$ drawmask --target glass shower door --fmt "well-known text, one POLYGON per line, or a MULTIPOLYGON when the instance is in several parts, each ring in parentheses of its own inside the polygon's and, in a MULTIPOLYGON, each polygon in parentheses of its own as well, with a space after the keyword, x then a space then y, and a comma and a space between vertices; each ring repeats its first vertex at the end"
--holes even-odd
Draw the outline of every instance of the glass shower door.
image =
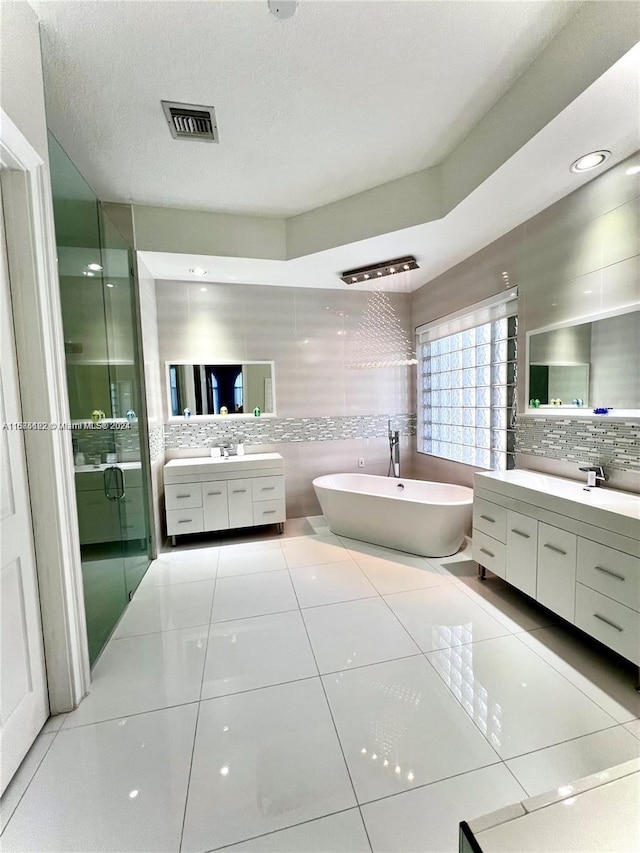
POLYGON ((86 616, 90 661, 94 664, 149 564, 149 526, 146 500, 148 471, 140 449, 141 386, 133 282, 128 244, 106 217, 95 195, 53 136, 49 136, 49 147, 69 400, 72 423, 76 490, 86 616))
POLYGON ((126 240, 101 207, 100 215, 107 343, 109 358, 110 413, 113 418, 118 471, 112 472, 117 483, 115 491, 119 519, 127 598, 130 599, 149 566, 150 530, 146 485, 148 473, 142 450, 142 428, 143 418, 139 339, 135 306, 135 289, 132 252, 126 240))

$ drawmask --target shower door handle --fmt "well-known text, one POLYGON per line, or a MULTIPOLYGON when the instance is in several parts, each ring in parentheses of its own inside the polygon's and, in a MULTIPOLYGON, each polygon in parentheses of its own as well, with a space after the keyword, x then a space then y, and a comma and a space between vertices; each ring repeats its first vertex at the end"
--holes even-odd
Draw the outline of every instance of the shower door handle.
POLYGON ((116 467, 118 492, 116 499, 119 500, 123 500, 125 496, 126 492, 125 487, 124 472, 120 467, 116 467))
POLYGON ((103 474, 104 484, 104 492, 107 499, 111 501, 118 501, 123 499, 125 495, 124 475, 122 469, 116 466, 106 467, 103 474))

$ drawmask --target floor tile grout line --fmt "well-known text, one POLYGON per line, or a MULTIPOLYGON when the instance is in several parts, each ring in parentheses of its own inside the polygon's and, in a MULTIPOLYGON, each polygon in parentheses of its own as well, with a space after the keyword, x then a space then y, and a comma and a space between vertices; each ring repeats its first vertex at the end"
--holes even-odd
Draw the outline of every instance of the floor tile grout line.
MULTIPOLYGON (((594 699, 586 693, 566 676, 557 666, 550 662, 541 654, 522 640, 520 635, 525 633, 531 635, 536 631, 547 630, 550 628, 563 628, 562 623, 556 623, 552 625, 536 627, 527 631, 522 631, 515 634, 525 646, 559 674, 564 677, 568 682, 595 704, 605 713, 621 725, 625 723, 621 723, 595 699, 594 699)), ((614 697, 607 694, 608 697, 620 704, 614 697)), ((606 690, 596 685, 602 692, 606 694, 606 690)), ((580 673, 585 680, 587 677, 580 673)))
MULTIPOLYGON (((612 729, 618 726, 624 726, 624 724, 614 720, 609 713, 608 716, 614 721, 611 725, 589 732, 551 744, 546 745, 537 749, 531 750, 506 758, 501 757, 496 749, 471 715, 466 710, 462 704, 454 695, 446 683, 443 677, 429 658, 428 655, 440 651, 444 649, 438 649, 431 652, 421 652, 427 661, 432 667, 447 689, 454 699, 480 732, 487 742, 498 756, 501 762, 506 763, 515 759, 557 746, 594 734, 612 729)), ((498 637, 475 641, 479 643, 502 639, 504 637, 498 637)), ((582 694, 588 699, 591 699, 586 694, 582 694)), ((502 636, 517 636, 510 634, 502 636)), ((473 645, 476 643, 466 644, 467 645, 473 645)), ((605 714, 604 709, 600 708, 605 714)), ((543 658, 540 659, 546 663, 543 658)))
POLYGON ((477 767, 427 782, 413 786, 405 790, 398 791, 368 800, 363 801, 360 806, 369 806, 392 798, 399 797, 412 792, 423 789, 473 773, 490 768, 494 768, 504 763, 501 759, 493 762, 481 765, 477 767))
POLYGON ((277 615, 292 612, 300 612, 298 607, 293 607, 283 610, 271 611, 264 613, 257 613, 241 616, 236 616, 229 618, 210 622, 210 625, 223 625, 244 619, 257 618, 262 616, 277 615))
MULTIPOLYGON (((603 712, 612 720, 615 725, 620 723, 604 708, 594 699, 590 696, 580 687, 568 678, 567 675, 547 660, 533 648, 524 643, 519 635, 512 634, 521 644, 535 655, 540 660, 551 668, 559 675, 570 685, 603 712)), ((529 632, 519 632, 522 633, 531 633, 529 632)))
MULTIPOLYGON (((192 748, 186 787, 183 816, 179 842, 178 851, 182 850, 183 841, 187 812, 191 779, 194 759, 195 755, 198 732, 199 717, 201 708, 201 699, 206 669, 210 636, 211 631, 209 627, 206 640, 203 661, 201 680, 194 730, 192 748)), ((211 602, 209 616, 209 625, 210 627, 212 618, 217 582, 216 576, 211 602)), ((218 570, 219 561, 216 567, 218 570)))
POLYGON ((416 647, 421 654, 423 651, 417 641, 412 635, 399 617, 391 607, 389 603, 386 600, 384 596, 381 596, 381 599, 405 632, 412 642, 416 647))
POLYGON ((326 562, 313 562, 300 565, 290 566, 285 553, 286 568, 290 571, 297 571, 303 569, 307 569, 316 568, 334 565, 343 562, 351 562, 355 565, 357 565, 356 561, 345 552, 345 556, 339 559, 326 562))
POLYGON ((226 843, 218 847, 207 849, 206 853, 216 853, 221 850, 241 844, 245 844, 259 839, 268 837, 288 830, 293 829, 331 817, 351 811, 356 810, 358 806, 349 806, 349 807, 315 817, 277 829, 271 830, 265 833, 260 834, 228 843, 226 843))
MULTIPOLYGON (((559 623, 555 617, 548 624, 542 625, 536 625, 535 628, 521 628, 515 631, 507 626, 506 622, 501 617, 511 622, 515 622, 512 618, 501 612, 499 616, 492 613, 490 608, 497 609, 494 605, 477 592, 474 593, 473 589, 462 580, 457 586, 464 594, 472 600, 490 616, 507 628, 511 634, 528 633, 533 630, 539 630, 543 628, 554 627, 559 623)), ((533 606, 534 610, 540 609, 542 613, 543 606, 523 593, 521 594, 526 596, 528 606, 533 606)), ((507 589, 511 592, 521 592, 515 587, 510 587, 507 584, 507 589)), ((550 612, 545 607, 544 612, 550 612)), ((486 579, 482 583, 487 583, 486 579)))
MULTIPOLYGON (((326 691, 324 683, 319 667, 315 652, 301 608, 300 609, 302 620, 307 638, 314 660, 318 673, 320 684, 325 700, 326 705, 334 730, 343 760, 344 766, 352 789, 355 805, 358 809, 365 831, 370 849, 373 853, 373 849, 359 804, 357 795, 349 766, 346 757, 344 749, 326 691)), ((290 579, 297 599, 297 592, 291 578, 290 579)), ((289 573, 291 576, 291 569, 289 573)))
POLYGON ((591 732, 576 736, 568 739, 533 750, 503 759, 502 762, 522 789, 526 792, 528 798, 538 796, 537 794, 531 794, 525 786, 524 782, 519 779, 515 771, 509 766, 509 762, 515 761, 521 758, 527 757, 569 743, 580 740, 584 738, 620 727, 624 729, 624 724, 619 724, 616 726, 611 726, 591 732))
POLYGON ((214 576, 213 578, 201 579, 194 581, 185 581, 177 583, 160 585, 147 585, 143 586, 140 584, 136 590, 131 600, 130 604, 141 600, 138 596, 145 596, 151 593, 155 593, 160 589, 165 589, 166 587, 183 586, 198 584, 210 584, 215 583, 216 578, 214 576))
POLYGON ((117 637, 113 637, 110 641, 117 642, 123 640, 130 640, 143 637, 153 636, 159 634, 167 634, 179 631, 186 631, 198 628, 202 628, 212 624, 209 622, 200 622, 196 624, 173 628, 160 629, 156 631, 152 631, 136 634, 129 634, 117 637))
POLYGON ((227 699, 231 697, 246 695, 251 693, 276 687, 280 687, 320 678, 321 674, 314 674, 312 675, 304 676, 297 678, 252 687, 230 693, 226 693, 213 696, 204 696, 199 700, 201 703, 205 702, 214 701, 220 699, 227 699))
MULTIPOLYGON (((59 728, 53 732, 40 732, 38 736, 52 734, 53 736, 49 744, 37 765, 12 811, 10 816, 0 834, 0 838, 1 838, 17 811, 22 801, 34 780, 59 733, 61 729, 59 728)), ((6 789, 3 796, 6 794, 6 789)))
POLYGON ((197 698, 187 701, 164 706, 156 707, 134 712, 121 714, 117 716, 80 723, 76 725, 62 726, 58 733, 70 732, 78 729, 85 728, 95 725, 101 725, 105 723, 115 722, 122 719, 127 719, 174 709, 197 704, 199 700, 197 698))
POLYGON ((529 799, 532 795, 524 785, 518 778, 512 768, 508 765, 507 761, 512 759, 504 760, 503 758, 502 763, 506 770, 511 776, 515 781, 516 783, 526 795, 523 799, 529 799))
MULTIPOLYGON (((475 718, 470 715, 459 700, 455 696, 447 684, 444 678, 429 658, 427 652, 422 652, 423 655, 427 662, 432 668, 445 687, 445 688, 466 716, 472 723, 496 755, 499 761, 503 763, 504 759, 499 754, 496 749, 487 736, 482 730, 475 719, 475 718)), ((487 642, 490 640, 478 641, 481 642, 487 642)), ((493 638, 497 640, 501 638, 493 638)))

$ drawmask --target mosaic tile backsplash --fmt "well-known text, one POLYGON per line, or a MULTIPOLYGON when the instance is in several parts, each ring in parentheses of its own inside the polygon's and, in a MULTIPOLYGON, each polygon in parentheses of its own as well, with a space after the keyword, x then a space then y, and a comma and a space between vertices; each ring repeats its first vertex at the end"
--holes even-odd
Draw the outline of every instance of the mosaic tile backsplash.
POLYGON ((152 463, 164 457, 164 451, 165 447, 164 438, 164 426, 149 426, 149 439, 150 457, 152 463))
POLYGON ((516 452, 579 463, 583 462, 602 465, 613 469, 640 473, 640 420, 619 420, 606 416, 592 418, 534 417, 518 417, 516 429, 516 452))
POLYGON ((207 448, 226 443, 233 445, 241 442, 248 446, 287 442, 331 441, 337 440, 386 437, 389 419, 393 430, 399 430, 401 435, 416 435, 416 416, 412 414, 395 415, 349 416, 298 418, 272 418, 263 417, 238 421, 190 421, 166 423, 164 427, 164 449, 207 448))

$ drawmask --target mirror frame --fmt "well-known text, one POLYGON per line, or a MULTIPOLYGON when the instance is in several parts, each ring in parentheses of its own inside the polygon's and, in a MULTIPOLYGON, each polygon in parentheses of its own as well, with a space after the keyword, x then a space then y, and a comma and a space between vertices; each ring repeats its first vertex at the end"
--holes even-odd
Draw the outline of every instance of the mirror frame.
MULTIPOLYGON (((555 416, 602 417, 593 413, 593 406, 578 407, 573 405, 530 407, 529 402, 529 379, 531 336, 580 325, 640 311, 640 301, 621 307, 578 317, 532 330, 526 332, 525 363, 525 407, 521 415, 526 417, 537 416, 551 417, 555 416)), ((631 417, 636 418, 640 417, 640 408, 628 409, 614 409, 612 411, 612 417, 631 417)), ((589 376, 591 373, 591 365, 589 365, 589 376)))
MULTIPOLYGON (((169 367, 173 365, 196 365, 205 363, 201 361, 171 359, 164 362, 165 380, 166 408, 168 415, 168 422, 172 422, 209 421, 226 421, 231 420, 236 421, 256 419, 252 412, 239 414, 231 413, 225 415, 215 414, 198 415, 193 414, 188 419, 181 415, 173 415, 170 407, 171 394, 169 367)), ((247 365, 271 365, 273 412, 261 413, 260 417, 272 418, 277 416, 276 380, 275 375, 275 362, 271 360, 216 359, 206 361, 207 364, 232 365, 236 364, 247 365)))

